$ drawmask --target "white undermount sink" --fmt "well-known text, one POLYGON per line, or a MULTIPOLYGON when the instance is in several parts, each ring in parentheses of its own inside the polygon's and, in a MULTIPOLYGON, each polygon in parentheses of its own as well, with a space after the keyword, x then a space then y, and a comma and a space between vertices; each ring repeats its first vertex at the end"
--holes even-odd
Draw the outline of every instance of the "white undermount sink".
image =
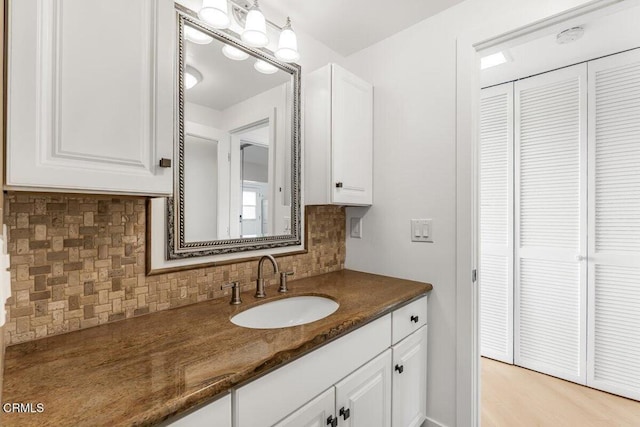
POLYGON ((255 329, 271 329, 288 327, 310 323, 326 317, 338 310, 339 304, 333 300, 329 298, 318 296, 297 296, 277 300, 265 303, 242 312, 232 317, 231 322, 239 326, 255 329))

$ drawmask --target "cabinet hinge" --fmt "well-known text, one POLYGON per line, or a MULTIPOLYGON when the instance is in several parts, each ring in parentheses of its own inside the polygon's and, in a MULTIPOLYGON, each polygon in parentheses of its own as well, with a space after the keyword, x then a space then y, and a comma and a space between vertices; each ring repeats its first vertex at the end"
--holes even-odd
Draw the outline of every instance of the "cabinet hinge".
POLYGON ((229 151, 227 157, 228 158, 228 162, 232 161, 231 160, 231 154, 229 151))
POLYGON ((473 269, 472 272, 472 281, 473 283, 477 282, 477 269, 473 269))

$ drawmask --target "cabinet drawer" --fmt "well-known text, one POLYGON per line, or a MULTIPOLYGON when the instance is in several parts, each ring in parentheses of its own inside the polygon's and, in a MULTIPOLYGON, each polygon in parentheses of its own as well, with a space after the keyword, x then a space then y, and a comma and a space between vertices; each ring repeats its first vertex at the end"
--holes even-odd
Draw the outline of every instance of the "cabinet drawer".
POLYGON ((392 313, 392 342, 394 345, 427 323, 427 295, 397 310, 392 313))

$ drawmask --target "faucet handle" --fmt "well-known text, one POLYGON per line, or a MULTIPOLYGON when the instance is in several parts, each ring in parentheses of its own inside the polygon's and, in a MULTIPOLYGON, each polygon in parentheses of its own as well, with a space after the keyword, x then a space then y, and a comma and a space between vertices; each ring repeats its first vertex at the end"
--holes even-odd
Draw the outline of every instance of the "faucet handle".
POLYGON ((280 293, 284 293, 288 292, 287 283, 287 277, 290 276, 294 275, 294 271, 290 271, 286 272, 280 272, 280 285, 278 291, 280 293))
POLYGON ((240 286, 238 281, 234 281, 226 284, 224 284, 220 287, 222 291, 223 290, 230 288, 232 289, 232 295, 230 303, 232 305, 238 305, 242 303, 242 301, 240 295, 240 286))

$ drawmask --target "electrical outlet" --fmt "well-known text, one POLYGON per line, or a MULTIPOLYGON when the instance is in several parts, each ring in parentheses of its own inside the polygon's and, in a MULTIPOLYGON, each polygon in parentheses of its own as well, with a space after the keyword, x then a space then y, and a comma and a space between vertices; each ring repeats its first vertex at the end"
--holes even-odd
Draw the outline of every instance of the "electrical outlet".
POLYGON ((353 238, 358 238, 358 239, 362 237, 362 218, 360 217, 352 217, 350 221, 350 237, 353 238))

